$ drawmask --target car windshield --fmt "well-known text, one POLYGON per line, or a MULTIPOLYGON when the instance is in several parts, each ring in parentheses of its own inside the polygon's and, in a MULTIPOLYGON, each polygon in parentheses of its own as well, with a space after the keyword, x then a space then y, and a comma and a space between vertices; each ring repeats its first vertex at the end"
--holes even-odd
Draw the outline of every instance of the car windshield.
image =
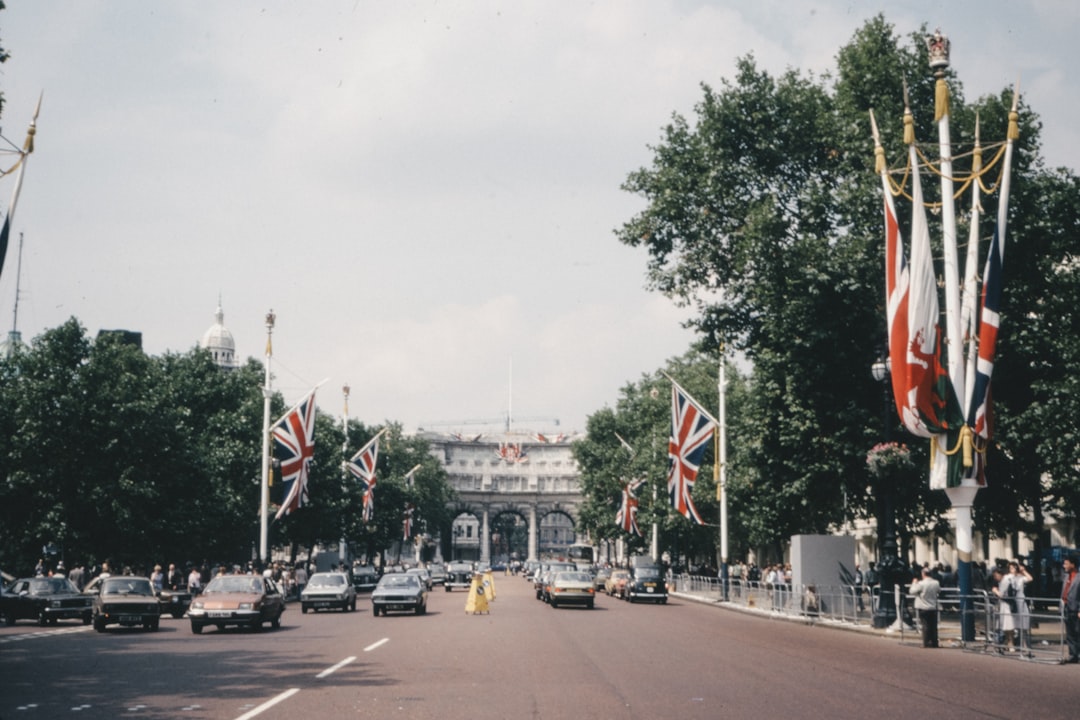
POLYGON ((640 579, 655 579, 659 577, 660 573, 658 568, 648 567, 636 569, 636 576, 640 579))
POLYGON ((321 575, 317 574, 310 579, 308 585, 311 587, 335 587, 344 586, 346 583, 343 575, 321 575))
POLYGON ((556 574, 555 579, 556 582, 574 582, 589 583, 593 580, 587 573, 579 572, 561 572, 556 574))
POLYGON ((261 594, 263 591, 263 584, 260 578, 249 576, 221 576, 213 579, 209 584, 204 592, 207 594, 218 593, 254 593, 261 594))
POLYGON ((110 578, 102 585, 102 595, 130 595, 153 596, 154 594, 152 587, 148 579, 141 578, 110 578))
POLYGON ((48 595, 78 592, 66 577, 53 577, 51 578, 36 578, 30 581, 29 590, 29 594, 34 595, 48 595))
POLYGON ((383 577, 379 584, 379 588, 419 588, 419 581, 414 575, 400 574, 391 574, 383 577))

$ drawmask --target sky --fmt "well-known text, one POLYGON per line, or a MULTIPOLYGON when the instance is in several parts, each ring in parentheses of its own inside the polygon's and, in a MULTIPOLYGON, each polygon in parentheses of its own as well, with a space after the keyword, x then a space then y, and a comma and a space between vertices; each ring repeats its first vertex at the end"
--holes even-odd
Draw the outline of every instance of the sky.
MULTIPOLYGON (((1080 166, 1078 82, 1080 7, 1069 0, 953 1, 558 1, 454 2, 130 0, 9 0, 0 15, 0 42, 12 57, 0 67, 3 138, 20 146, 40 95, 43 99, 0 285, 0 330, 18 329, 27 341, 75 316, 93 337, 101 329, 139 330, 148 354, 187 353, 213 324, 219 301, 241 358, 265 356, 267 311, 276 313, 272 362, 275 387, 291 405, 322 380, 316 401, 326 413, 342 413, 344 384, 350 386, 349 415, 369 425, 400 421, 406 428, 466 431, 511 417, 516 430, 583 432, 588 415, 616 404, 622 387, 686 351, 695 338, 683 325, 688 313, 646 286, 646 253, 619 243, 614 232, 644 208, 643 199, 619 189, 630 173, 648 164, 674 113, 692 119, 703 83, 718 88, 746 54, 774 75, 793 68, 818 74, 834 71, 836 54, 866 20, 881 12, 903 38, 925 23, 951 37, 953 65, 970 99, 1020 82, 1024 101, 1043 118, 1043 157, 1052 168, 1080 166), (19 233, 24 238, 16 317, 15 304, 19 233)), ((11 176, 0 178, 0 207, 7 208, 14 185, 11 176)))

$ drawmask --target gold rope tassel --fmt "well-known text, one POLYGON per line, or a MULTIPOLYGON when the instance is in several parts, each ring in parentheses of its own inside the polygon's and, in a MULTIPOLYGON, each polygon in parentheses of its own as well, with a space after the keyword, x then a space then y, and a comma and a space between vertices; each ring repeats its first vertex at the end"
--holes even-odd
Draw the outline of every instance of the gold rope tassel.
MULTIPOLYGON (((964 467, 972 467, 973 462, 974 433, 971 427, 965 424, 960 429, 956 445, 950 450, 945 450, 944 453, 948 456, 953 456, 962 449, 963 450, 962 457, 964 467)), ((931 441, 931 458, 935 449, 936 438, 932 436, 931 441)))
POLYGON ((904 129, 903 138, 904 143, 907 145, 913 144, 915 141, 913 116, 910 111, 906 111, 903 118, 904 129))
POLYGON ((941 118, 949 114, 949 94, 948 87, 943 77, 939 77, 936 82, 935 95, 935 122, 940 121, 941 118))
POLYGON ((1007 134, 1007 138, 1010 140, 1019 140, 1020 136, 1018 125, 1018 113, 1015 109, 1009 112, 1009 118, 1007 134))

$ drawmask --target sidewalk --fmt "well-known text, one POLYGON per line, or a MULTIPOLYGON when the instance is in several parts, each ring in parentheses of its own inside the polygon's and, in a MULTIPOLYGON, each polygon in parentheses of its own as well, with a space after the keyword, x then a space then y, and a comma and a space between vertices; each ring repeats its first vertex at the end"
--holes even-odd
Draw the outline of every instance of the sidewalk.
MULTIPOLYGON (((857 612, 847 619, 838 619, 827 614, 811 615, 789 607, 774 609, 771 604, 754 602, 752 597, 739 599, 747 602, 733 600, 729 591, 729 601, 724 601, 717 590, 710 592, 694 592, 676 589, 669 592, 670 597, 783 622, 791 622, 871 635, 913 646, 921 646, 921 634, 915 626, 897 623, 888 628, 874 628, 869 608, 857 612)), ((1002 657, 1046 664, 1063 664, 1064 658, 1060 624, 1045 616, 1036 616, 1032 623, 1030 652, 1022 653, 1007 647, 995 645, 986 630, 987 622, 994 622, 978 617, 975 640, 965 643, 962 638, 958 612, 942 611, 939 627, 940 646, 944 649, 955 649, 983 654, 994 654, 1002 657)))

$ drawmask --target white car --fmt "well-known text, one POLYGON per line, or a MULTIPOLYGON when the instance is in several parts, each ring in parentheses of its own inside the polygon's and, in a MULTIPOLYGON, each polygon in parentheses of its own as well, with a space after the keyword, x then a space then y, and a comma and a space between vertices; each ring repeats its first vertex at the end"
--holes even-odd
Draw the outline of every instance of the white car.
POLYGON ((302 613, 307 613, 309 609, 313 610, 326 609, 339 609, 345 612, 356 611, 356 591, 348 574, 341 572, 325 572, 315 574, 310 577, 300 597, 302 613))

